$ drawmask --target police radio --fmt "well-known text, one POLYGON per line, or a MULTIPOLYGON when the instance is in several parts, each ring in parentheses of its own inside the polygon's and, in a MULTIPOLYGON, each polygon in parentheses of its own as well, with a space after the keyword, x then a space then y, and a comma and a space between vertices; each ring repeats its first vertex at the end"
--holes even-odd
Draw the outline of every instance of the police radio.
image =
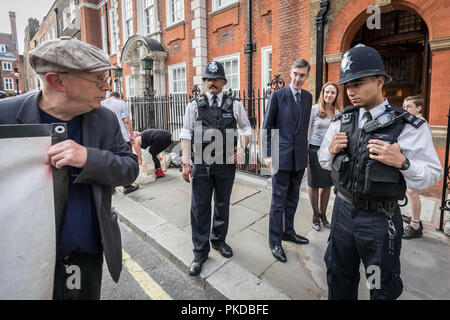
POLYGON ((368 133, 372 132, 381 128, 387 127, 388 126, 392 124, 398 119, 403 117, 407 112, 403 113, 398 116, 396 116, 394 111, 390 111, 392 112, 385 113, 377 118, 366 122, 363 127, 364 130, 368 133))

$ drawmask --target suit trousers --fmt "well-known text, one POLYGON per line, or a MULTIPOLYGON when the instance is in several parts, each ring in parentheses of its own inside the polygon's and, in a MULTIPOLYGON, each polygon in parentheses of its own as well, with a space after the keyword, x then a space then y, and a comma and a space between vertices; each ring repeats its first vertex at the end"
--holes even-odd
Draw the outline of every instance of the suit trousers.
POLYGON ((370 300, 393 300, 400 296, 403 289, 403 285, 400 275, 400 256, 403 226, 400 210, 398 207, 392 219, 396 232, 393 242, 393 254, 389 253, 388 223, 384 214, 374 211, 369 211, 355 207, 337 196, 334 205, 329 240, 324 259, 327 267, 328 299, 333 300, 337 299, 352 300, 358 299, 358 288, 360 277, 360 264, 362 260, 370 288, 370 300))
POLYGON ((196 259, 206 259, 210 250, 210 246, 209 241, 215 244, 224 243, 227 234, 229 221, 229 211, 230 199, 235 176, 236 165, 232 164, 214 164, 210 165, 202 164, 196 164, 193 168, 194 177, 192 181, 192 187, 191 208, 190 213, 191 217, 192 239, 194 248, 193 252, 196 259), (211 229, 211 202, 214 193, 214 212, 212 225, 211 229))
POLYGON ((54 282, 53 299, 56 300, 100 300, 103 265, 103 252, 102 250, 99 254, 80 253, 74 254, 67 258, 56 261, 54 282))
POLYGON ((269 243, 273 245, 281 245, 281 242, 284 235, 288 235, 291 236, 295 234, 294 225, 294 216, 297 208, 299 197, 299 190, 304 173, 304 169, 296 171, 292 170, 279 170, 276 174, 272 175, 272 198, 270 210, 269 227, 269 243))

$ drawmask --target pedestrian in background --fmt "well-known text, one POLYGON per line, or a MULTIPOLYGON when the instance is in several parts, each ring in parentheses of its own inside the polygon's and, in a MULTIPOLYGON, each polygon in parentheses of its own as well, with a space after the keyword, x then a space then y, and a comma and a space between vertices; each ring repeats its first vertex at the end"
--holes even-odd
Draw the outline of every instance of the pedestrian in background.
POLYGON ((147 129, 142 132, 137 134, 133 147, 138 157, 139 164, 142 165, 142 152, 141 148, 145 149, 149 148, 149 152, 152 156, 155 168, 155 174, 156 178, 164 177, 164 173, 161 167, 161 163, 157 156, 160 153, 166 149, 172 143, 171 134, 169 131, 162 129, 147 129))
POLYGON ((331 189, 333 185, 330 174, 330 170, 323 169, 319 164, 317 153, 320 148, 324 137, 331 123, 331 119, 340 111, 339 88, 337 84, 333 82, 328 82, 322 87, 318 103, 312 106, 309 128, 309 151, 308 176, 309 196, 313 211, 312 226, 316 231, 320 231, 321 225, 326 228, 330 228, 331 226, 327 219, 326 212, 330 195, 331 189))
MULTIPOLYGON (((111 92, 109 99, 102 101, 102 106, 105 107, 114 112, 117 117, 121 130, 124 140, 129 144, 130 148, 134 143, 133 125, 129 115, 128 107, 126 102, 121 99, 120 93, 116 92, 111 92)), ((123 193, 127 194, 136 190, 139 188, 139 184, 134 186, 132 184, 123 186, 123 193)))

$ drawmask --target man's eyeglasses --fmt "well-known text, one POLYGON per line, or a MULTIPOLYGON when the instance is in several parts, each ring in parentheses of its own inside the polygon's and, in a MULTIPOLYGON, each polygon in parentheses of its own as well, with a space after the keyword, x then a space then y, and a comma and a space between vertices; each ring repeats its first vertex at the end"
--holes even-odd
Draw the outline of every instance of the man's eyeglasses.
POLYGON ((78 75, 72 73, 64 72, 64 74, 67 74, 72 76, 75 77, 88 81, 96 83, 96 84, 99 89, 103 88, 105 84, 111 84, 111 77, 109 77, 101 79, 94 80, 82 77, 78 75))

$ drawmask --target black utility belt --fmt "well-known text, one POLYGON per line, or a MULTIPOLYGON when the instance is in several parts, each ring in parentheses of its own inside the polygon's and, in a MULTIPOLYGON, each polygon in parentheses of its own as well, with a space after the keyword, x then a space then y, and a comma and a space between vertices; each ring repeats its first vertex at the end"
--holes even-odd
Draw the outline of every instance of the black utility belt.
POLYGON ((346 202, 357 208, 369 211, 375 211, 383 213, 388 213, 391 217, 395 212, 395 210, 399 205, 397 200, 383 201, 378 201, 363 199, 359 199, 355 201, 347 197, 338 191, 337 196, 346 202))

